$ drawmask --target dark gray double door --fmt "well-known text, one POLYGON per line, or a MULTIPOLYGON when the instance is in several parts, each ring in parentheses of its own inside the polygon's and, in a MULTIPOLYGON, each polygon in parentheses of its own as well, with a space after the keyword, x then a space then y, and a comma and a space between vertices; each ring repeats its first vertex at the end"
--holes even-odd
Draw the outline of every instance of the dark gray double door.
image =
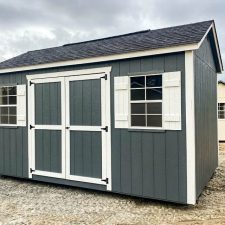
POLYGON ((31 168, 30 173, 35 175, 66 179, 70 180, 100 184, 106 185, 107 177, 107 136, 110 132, 107 132, 106 103, 106 80, 102 78, 102 74, 93 74, 89 75, 64 77, 40 79, 36 79, 32 80, 32 84, 29 92, 33 101, 30 105, 31 109, 29 111, 32 115, 30 118, 30 146, 32 155, 30 166, 31 168))

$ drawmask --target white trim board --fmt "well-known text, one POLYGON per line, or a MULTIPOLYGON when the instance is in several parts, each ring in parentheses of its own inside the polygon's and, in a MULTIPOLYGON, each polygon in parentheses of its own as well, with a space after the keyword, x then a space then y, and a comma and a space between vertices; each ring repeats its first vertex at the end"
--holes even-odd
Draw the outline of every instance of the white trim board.
POLYGON ((108 61, 126 59, 139 57, 156 55, 169 53, 180 52, 198 49, 198 43, 194 44, 185 45, 170 47, 154 49, 150 50, 133 52, 128 53, 120 54, 105 56, 89 58, 73 60, 56 62, 52 63, 46 63, 44 64, 27 66, 10 68, 6 69, 0 69, 0 74, 3 73, 15 72, 22 71, 39 69, 50 68, 65 66, 79 65, 84 64, 100 62, 104 62, 108 61))
POLYGON ((195 115, 194 82, 194 52, 192 51, 186 51, 185 54, 185 92, 186 100, 185 98, 186 104, 186 144, 187 176, 187 204, 193 204, 193 206, 196 202, 196 179, 195 158, 195 115))
MULTIPOLYGON (((94 76, 98 77, 98 74, 105 74, 109 75, 109 74, 111 71, 111 66, 107 67, 104 67, 88 69, 76 70, 62 72, 44 73, 40 74, 28 75, 26 77, 28 81, 34 80, 36 79, 45 79, 45 80, 45 82, 52 82, 51 78, 63 77, 76 76, 81 76, 85 75, 85 78, 84 77, 82 78, 77 77, 76 80, 82 79, 89 79, 93 78, 90 76, 96 75, 94 76), (47 78, 49 78, 49 81, 47 80, 46 79, 47 78)), ((35 83, 42 82, 41 80, 37 81, 35 81, 35 83)))

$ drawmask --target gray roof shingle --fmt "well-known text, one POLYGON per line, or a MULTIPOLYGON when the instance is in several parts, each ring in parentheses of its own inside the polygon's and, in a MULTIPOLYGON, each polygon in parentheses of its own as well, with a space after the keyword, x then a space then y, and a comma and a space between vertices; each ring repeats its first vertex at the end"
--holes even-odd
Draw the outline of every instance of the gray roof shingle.
POLYGON ((206 21, 202 22, 179 26, 160 29, 152 30, 148 30, 117 36, 95 40, 71 44, 68 44, 63 46, 32 51, 25 53, 0 63, 0 69, 12 68, 16 67, 27 66, 64 61, 80 59, 126 53, 130 52, 134 52, 154 49, 166 47, 178 46, 182 45, 198 43, 202 39, 206 32, 209 28, 213 21, 206 21))

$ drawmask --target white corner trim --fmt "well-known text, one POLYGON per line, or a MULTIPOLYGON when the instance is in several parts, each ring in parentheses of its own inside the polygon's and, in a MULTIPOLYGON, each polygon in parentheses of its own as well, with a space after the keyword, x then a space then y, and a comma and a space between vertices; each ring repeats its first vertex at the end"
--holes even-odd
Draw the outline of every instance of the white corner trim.
POLYGON ((220 122, 219 115, 218 104, 220 103, 218 99, 218 83, 216 86, 217 100, 217 108, 216 106, 217 110, 217 152, 218 150, 217 157, 217 166, 219 166, 219 152, 220 154, 219 145, 219 120, 220 122))
POLYGON ((91 63, 102 62, 110 61, 115 60, 125 59, 139 57, 155 55, 170 53, 186 51, 190 50, 194 50, 198 48, 198 44, 190 44, 188 45, 184 45, 171 47, 155 49, 143 51, 132 52, 123 54, 119 54, 106 56, 96 57, 81 59, 65 61, 56 62, 52 63, 48 63, 36 65, 27 66, 10 68, 2 69, 0 69, 0 74, 2 73, 6 73, 22 71, 40 69, 57 67, 66 66, 78 65, 91 63))
POLYGON ((27 75, 26 77, 28 81, 36 79, 40 79, 53 78, 61 77, 78 76, 84 75, 89 76, 87 75, 93 76, 90 74, 103 74, 101 73, 109 74, 111 71, 111 66, 107 67, 94 68, 90 69, 76 70, 61 72, 45 73, 41 74, 27 75))
POLYGON ((185 54, 185 79, 186 111, 186 141, 187 173, 187 204, 195 204, 196 202, 196 182, 195 155, 195 115, 194 82, 194 52, 192 51, 186 51, 185 54))

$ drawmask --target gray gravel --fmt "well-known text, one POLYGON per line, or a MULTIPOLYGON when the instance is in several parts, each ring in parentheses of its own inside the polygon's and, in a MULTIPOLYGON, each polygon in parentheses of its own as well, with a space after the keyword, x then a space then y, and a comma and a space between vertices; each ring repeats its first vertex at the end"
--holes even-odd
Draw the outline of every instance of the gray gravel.
POLYGON ((74 188, 33 182, 6 178, 7 179, 0 178, 0 224, 60 224, 118 224, 122 225, 129 224, 217 224, 225 224, 225 145, 221 147, 220 156, 220 165, 213 178, 205 189, 196 206, 185 206, 135 198, 74 188))

